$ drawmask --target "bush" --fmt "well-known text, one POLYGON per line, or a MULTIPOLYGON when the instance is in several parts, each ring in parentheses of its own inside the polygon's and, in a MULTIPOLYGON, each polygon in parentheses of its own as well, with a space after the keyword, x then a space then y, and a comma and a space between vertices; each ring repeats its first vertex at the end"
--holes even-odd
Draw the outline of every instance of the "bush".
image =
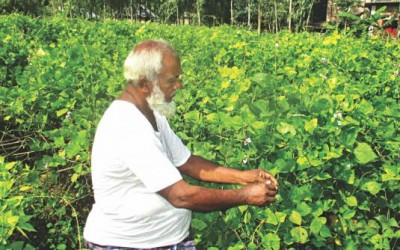
POLYGON ((282 33, 258 36, 254 33, 222 26, 217 28, 140 24, 118 21, 93 22, 60 18, 34 19, 18 15, 0 16, 0 27, 5 31, 0 34, 1 100, 0 194, 1 220, 0 239, 3 246, 13 249, 75 249, 83 247, 82 228, 93 201, 90 180, 90 150, 97 122, 108 105, 123 90, 122 64, 129 50, 139 41, 149 38, 163 38, 177 48, 181 55, 186 88, 180 91, 176 97, 178 115, 170 119, 171 125, 194 153, 238 169, 262 168, 274 173, 280 182, 280 192, 276 203, 266 208, 243 206, 220 212, 194 214, 192 230, 198 245, 210 249, 303 249, 327 248, 393 249, 398 246, 400 190, 399 88, 400 52, 398 43, 384 41, 376 37, 355 37, 337 32, 327 35, 304 33, 282 33))

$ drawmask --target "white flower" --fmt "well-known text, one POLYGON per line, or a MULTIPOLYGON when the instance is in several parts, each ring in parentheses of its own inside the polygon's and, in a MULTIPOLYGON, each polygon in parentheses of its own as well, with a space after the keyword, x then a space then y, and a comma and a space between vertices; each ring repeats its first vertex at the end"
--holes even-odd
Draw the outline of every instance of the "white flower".
POLYGON ((336 113, 334 115, 335 120, 336 119, 341 119, 342 117, 342 113, 340 112, 336 113))
POLYGON ((275 46, 275 47, 279 47, 279 45, 276 41, 275 46))
POLYGON ((327 62, 327 60, 324 56, 321 60, 322 64, 326 64, 327 62))
POLYGON ((46 163, 44 167, 47 171, 48 168, 48 163, 46 163))
POLYGON ((243 164, 247 164, 248 162, 248 158, 246 157, 243 161, 242 160, 243 164))
POLYGON ((72 112, 70 111, 68 111, 65 118, 68 119, 71 117, 72 112))
POLYGON ((247 145, 251 143, 252 141, 250 137, 249 137, 245 139, 244 144, 245 145, 247 145))
POLYGON ((340 121, 338 121, 337 124, 338 126, 342 126, 342 122, 340 121))

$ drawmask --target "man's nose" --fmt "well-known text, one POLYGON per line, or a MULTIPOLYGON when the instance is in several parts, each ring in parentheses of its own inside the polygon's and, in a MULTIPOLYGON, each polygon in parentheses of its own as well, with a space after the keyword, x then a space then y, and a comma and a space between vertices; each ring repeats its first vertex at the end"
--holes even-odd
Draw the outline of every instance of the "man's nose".
POLYGON ((182 81, 177 81, 174 86, 174 89, 177 90, 183 88, 184 85, 183 85, 182 81))

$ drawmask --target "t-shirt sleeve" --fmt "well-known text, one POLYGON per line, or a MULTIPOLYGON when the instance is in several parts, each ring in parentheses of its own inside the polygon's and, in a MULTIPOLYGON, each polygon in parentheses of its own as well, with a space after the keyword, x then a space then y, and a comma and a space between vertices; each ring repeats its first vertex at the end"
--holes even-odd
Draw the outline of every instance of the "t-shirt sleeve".
POLYGON ((156 192, 173 184, 182 179, 182 177, 180 173, 168 158, 162 144, 154 134, 152 131, 143 131, 140 133, 135 133, 132 138, 126 138, 130 143, 126 146, 129 148, 125 152, 125 156, 123 157, 126 161, 126 164, 129 168, 151 192, 156 192))
POLYGON ((178 167, 183 165, 189 158, 191 154, 191 153, 187 147, 185 146, 181 140, 170 127, 165 117, 162 117, 163 136, 165 137, 165 140, 167 144, 167 148, 169 151, 171 160, 174 165, 174 166, 178 167))

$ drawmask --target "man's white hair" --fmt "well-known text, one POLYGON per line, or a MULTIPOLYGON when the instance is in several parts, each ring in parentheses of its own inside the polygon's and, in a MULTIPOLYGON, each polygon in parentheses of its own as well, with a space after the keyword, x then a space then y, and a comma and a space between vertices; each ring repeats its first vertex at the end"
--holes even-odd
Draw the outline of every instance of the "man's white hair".
POLYGON ((138 86, 140 78, 144 78, 149 81, 154 82, 163 69, 162 58, 163 60, 163 54, 168 52, 174 54, 172 55, 177 56, 176 51, 166 42, 162 40, 148 40, 139 44, 134 48, 132 50, 127 57, 124 64, 124 75, 126 82, 138 86))

